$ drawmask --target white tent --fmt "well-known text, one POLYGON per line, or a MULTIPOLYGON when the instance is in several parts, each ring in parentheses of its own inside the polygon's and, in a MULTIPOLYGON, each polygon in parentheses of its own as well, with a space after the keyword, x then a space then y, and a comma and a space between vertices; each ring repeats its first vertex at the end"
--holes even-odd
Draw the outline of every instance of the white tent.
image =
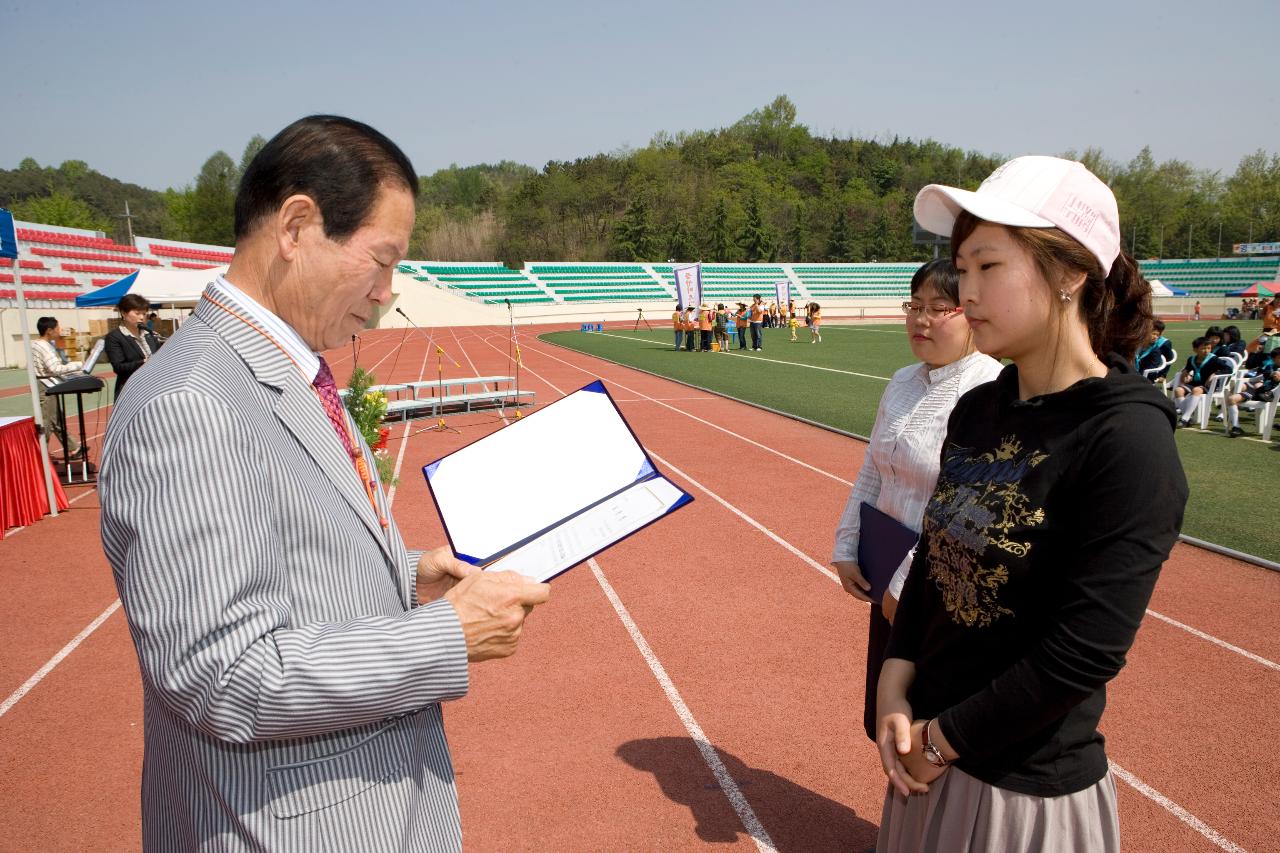
POLYGON ((1153 279, 1149 281, 1152 288, 1152 295, 1157 298, 1164 297, 1184 296, 1188 295, 1188 291, 1171 289, 1158 280, 1153 279))
POLYGON ((101 306, 114 306, 125 293, 135 293, 145 297, 154 305, 177 306, 194 306, 207 284, 226 271, 226 265, 215 268, 200 270, 141 269, 112 284, 77 298, 76 303, 78 307, 101 306))

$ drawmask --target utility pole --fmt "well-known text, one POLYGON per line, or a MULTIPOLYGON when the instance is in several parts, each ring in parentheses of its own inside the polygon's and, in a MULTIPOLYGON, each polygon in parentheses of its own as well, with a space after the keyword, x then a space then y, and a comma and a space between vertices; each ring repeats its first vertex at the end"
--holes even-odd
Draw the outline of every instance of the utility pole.
POLYGON ((116 218, 122 218, 126 221, 128 237, 128 245, 134 247, 134 236, 132 226, 132 220, 133 216, 130 211, 128 199, 125 199, 125 212, 122 216, 117 214, 116 218))
POLYGON ((1187 258, 1190 259, 1192 255, 1192 242, 1193 224, 1189 222, 1188 227, 1188 231, 1187 258))
POLYGON ((1221 218, 1219 224, 1219 229, 1217 245, 1217 257, 1220 258, 1222 257, 1221 249, 1222 241, 1222 228, 1223 226, 1221 218))
POLYGON ((1163 259, 1163 239, 1164 227, 1163 222, 1160 227, 1160 231, 1158 247, 1158 258, 1163 259))

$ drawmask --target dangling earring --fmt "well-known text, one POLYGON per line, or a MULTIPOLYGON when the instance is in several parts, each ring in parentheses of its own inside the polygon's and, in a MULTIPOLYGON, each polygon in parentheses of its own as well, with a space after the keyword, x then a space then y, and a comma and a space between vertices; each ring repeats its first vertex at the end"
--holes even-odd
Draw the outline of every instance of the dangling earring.
POLYGON ((1071 303, 1071 295, 1064 289, 1059 290, 1059 296, 1060 302, 1064 305, 1071 303))

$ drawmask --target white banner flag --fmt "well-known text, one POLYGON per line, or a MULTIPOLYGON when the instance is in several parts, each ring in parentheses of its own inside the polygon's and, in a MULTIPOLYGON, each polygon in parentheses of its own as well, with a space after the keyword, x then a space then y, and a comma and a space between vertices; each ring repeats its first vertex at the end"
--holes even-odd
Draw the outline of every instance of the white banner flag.
POLYGON ((777 304, 780 311, 785 311, 790 303, 791 299, 790 294, 791 283, 789 279, 775 282, 777 304))
POLYGON ((699 264, 686 265, 673 268, 677 298, 680 309, 690 307, 698 307, 702 301, 702 284, 699 264))

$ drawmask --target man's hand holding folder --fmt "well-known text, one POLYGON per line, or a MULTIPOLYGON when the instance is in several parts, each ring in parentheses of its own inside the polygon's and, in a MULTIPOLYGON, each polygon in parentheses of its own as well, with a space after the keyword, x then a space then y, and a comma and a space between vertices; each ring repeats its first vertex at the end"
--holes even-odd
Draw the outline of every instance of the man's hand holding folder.
POLYGON ((425 603, 444 597, 452 604, 458 616, 466 640, 468 660, 474 662, 509 656, 515 652, 525 618, 535 606, 548 600, 551 588, 545 583, 536 583, 515 572, 485 572, 454 557, 449 548, 443 547, 423 554, 419 563, 417 581, 420 602, 425 603))

